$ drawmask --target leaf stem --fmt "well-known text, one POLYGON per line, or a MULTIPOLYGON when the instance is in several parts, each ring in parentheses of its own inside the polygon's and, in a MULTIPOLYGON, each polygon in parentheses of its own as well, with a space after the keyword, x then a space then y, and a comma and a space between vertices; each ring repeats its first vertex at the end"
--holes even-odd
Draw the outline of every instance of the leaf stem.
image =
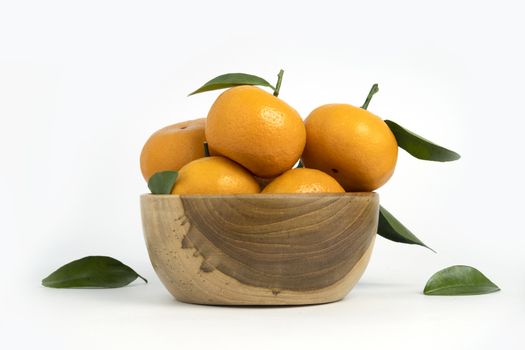
POLYGON ((207 141, 204 141, 203 144, 205 157, 209 157, 210 155, 209 149, 207 141))
POLYGON ((368 107, 373 95, 379 91, 378 84, 376 83, 377 84, 373 84, 372 88, 371 88, 369 93, 362 107, 360 108, 367 110, 368 107))
POLYGON ((283 77, 284 71, 285 70, 281 69, 280 70, 278 74, 278 78, 274 91, 273 95, 276 97, 278 97, 280 90, 281 85, 283 77))
POLYGON ((148 283, 148 280, 140 275, 138 273, 137 275, 138 277, 142 279, 145 283, 148 283))

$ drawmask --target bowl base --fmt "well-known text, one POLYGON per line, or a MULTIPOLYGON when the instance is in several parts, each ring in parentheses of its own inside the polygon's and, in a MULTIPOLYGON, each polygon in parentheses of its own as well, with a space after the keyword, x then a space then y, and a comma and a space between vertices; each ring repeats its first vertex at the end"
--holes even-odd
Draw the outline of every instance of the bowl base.
MULTIPOLYGON (((373 240, 364 254, 350 272, 337 283, 321 289, 306 291, 278 290, 245 285, 217 270, 203 273, 201 268, 197 275, 206 274, 205 278, 198 278, 187 281, 184 285, 192 287, 185 293, 180 284, 176 285, 161 278, 164 284, 177 301, 190 304, 217 306, 300 306, 326 304, 340 301, 345 298, 361 277, 367 267, 373 248, 374 242, 373 240)), ((180 252, 189 253, 186 257, 188 262, 197 259, 192 252, 185 249, 180 252)), ((199 268, 200 263, 191 267, 187 265, 185 268, 199 268)))

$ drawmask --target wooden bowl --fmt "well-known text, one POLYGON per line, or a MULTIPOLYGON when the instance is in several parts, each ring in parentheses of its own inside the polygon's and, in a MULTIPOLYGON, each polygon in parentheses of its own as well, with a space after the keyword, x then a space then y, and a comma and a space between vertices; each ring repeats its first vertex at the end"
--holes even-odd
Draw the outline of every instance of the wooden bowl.
POLYGON ((360 278, 368 264, 377 230, 379 201, 377 193, 345 193, 341 194, 267 194, 245 195, 141 195, 141 207, 144 232, 150 259, 157 274, 170 293, 179 301, 200 304, 225 305, 293 305, 327 303, 339 300, 345 297, 360 278))

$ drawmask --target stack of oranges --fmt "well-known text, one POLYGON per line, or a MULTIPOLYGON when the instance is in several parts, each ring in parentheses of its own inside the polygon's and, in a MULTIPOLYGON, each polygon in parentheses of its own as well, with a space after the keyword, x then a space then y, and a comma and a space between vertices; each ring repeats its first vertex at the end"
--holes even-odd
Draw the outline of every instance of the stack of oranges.
POLYGON ((393 174, 397 159, 398 146, 395 137, 385 122, 365 109, 346 104, 327 104, 314 109, 304 121, 296 110, 281 99, 256 86, 243 85, 230 88, 222 93, 212 105, 206 119, 197 119, 164 127, 153 134, 143 147, 140 159, 142 173, 147 182, 154 173, 170 170, 179 172, 171 193, 176 194, 240 194, 265 193, 309 193, 366 192, 373 191, 386 183, 393 174), (204 142, 208 144, 209 154, 205 152, 204 142))

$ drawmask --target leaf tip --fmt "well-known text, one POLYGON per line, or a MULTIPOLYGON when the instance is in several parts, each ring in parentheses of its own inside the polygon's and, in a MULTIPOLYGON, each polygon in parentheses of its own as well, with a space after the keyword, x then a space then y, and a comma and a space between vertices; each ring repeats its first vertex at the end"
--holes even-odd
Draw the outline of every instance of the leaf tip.
POLYGON ((425 244, 422 244, 423 246, 431 251, 436 254, 437 254, 437 251, 430 247, 425 244))

